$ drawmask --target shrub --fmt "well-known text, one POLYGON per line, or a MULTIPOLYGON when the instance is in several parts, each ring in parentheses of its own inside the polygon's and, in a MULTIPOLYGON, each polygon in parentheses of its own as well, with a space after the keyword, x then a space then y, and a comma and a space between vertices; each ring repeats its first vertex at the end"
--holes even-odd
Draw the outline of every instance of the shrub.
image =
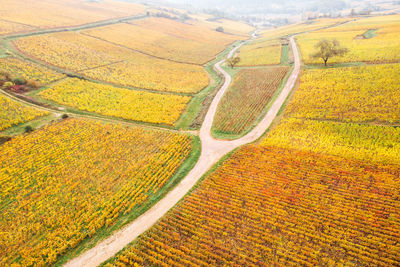
POLYGON ((4 70, 0 70, 0 80, 9 80, 10 78, 10 73, 8 73, 8 72, 4 70))
POLYGON ((18 93, 22 93, 27 91, 28 90, 26 86, 24 85, 14 85, 9 88, 9 89, 14 92, 18 93))
POLYGON ((15 77, 17 78, 13 78, 12 81, 14 84, 18 85, 22 85, 26 84, 26 80, 24 78, 20 77, 15 77))
POLYGON ((25 127, 25 132, 28 133, 33 131, 35 129, 31 128, 33 127, 29 125, 25 127))
POLYGON ((15 84, 12 82, 8 81, 4 83, 3 86, 4 89, 9 89, 15 84))
POLYGON ((41 87, 41 83, 39 81, 31 79, 29 79, 28 81, 27 79, 26 85, 33 88, 37 89, 37 88, 41 87))

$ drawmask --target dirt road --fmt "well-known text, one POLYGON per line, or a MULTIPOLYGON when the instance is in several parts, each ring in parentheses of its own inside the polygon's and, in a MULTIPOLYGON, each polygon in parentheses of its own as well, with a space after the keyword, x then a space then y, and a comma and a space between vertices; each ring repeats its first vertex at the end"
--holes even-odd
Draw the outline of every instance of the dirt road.
MULTIPOLYGON (((230 141, 217 140, 212 137, 210 132, 212 123, 217 109, 218 104, 231 82, 231 76, 220 67, 224 60, 216 63, 215 68, 225 76, 225 82, 215 97, 208 111, 203 124, 200 130, 200 137, 202 145, 201 155, 196 165, 180 183, 161 200, 146 212, 135 220, 108 238, 104 240, 91 249, 66 264, 65 266, 97 266, 117 253, 148 229, 170 210, 178 201, 182 199, 206 172, 225 155, 238 147, 256 140, 268 129, 274 119, 287 98, 295 83, 299 74, 300 68, 300 63, 298 51, 293 36, 290 41, 294 55, 295 63, 294 69, 280 95, 275 101, 268 112, 262 120, 251 132, 239 139, 230 141)), ((237 47, 227 55, 232 56, 239 47, 237 47)))

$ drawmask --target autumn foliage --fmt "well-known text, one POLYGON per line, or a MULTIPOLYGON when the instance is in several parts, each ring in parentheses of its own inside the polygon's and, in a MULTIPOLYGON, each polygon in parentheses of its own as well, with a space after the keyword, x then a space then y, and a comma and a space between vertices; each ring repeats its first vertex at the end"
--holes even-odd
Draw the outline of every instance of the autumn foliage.
POLYGON ((275 67, 259 69, 250 69, 240 70, 236 76, 231 86, 223 97, 219 104, 213 124, 214 129, 216 132, 232 134, 241 134, 250 128, 260 116, 267 105, 275 93, 289 69, 288 67, 275 67))
POLYGON ((236 266, 266 266, 270 265, 291 266, 362 265, 396 265, 400 259, 400 226, 398 188, 399 165, 374 165, 364 162, 307 152, 270 147, 249 146, 237 152, 224 163, 217 171, 206 178, 198 188, 172 211, 142 236, 131 246, 126 249, 109 265, 114 266, 131 266, 137 264, 147 266, 219 266, 223 265, 236 266))
POLYGON ((165 131, 148 130, 137 127, 130 128, 112 124, 106 124, 80 119, 67 119, 24 136, 18 136, 1 146, 0 155, 0 233, 0 266, 18 263, 24 266, 40 266, 52 264, 68 250, 75 247, 86 238, 95 235, 102 227, 110 227, 122 216, 136 211, 144 205, 168 183, 176 171, 191 151, 192 141, 190 137, 165 131))

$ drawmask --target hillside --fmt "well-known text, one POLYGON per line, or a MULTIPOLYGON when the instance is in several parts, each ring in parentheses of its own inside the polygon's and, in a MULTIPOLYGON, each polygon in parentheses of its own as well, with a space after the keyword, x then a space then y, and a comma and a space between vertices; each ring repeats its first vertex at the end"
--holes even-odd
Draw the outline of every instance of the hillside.
MULTIPOLYGON (((31 1, 27 2, 6 0, 0 9, 0 220, 0 266, 397 266, 400 261, 400 78, 399 43, 400 15, 321 18, 274 28, 256 28, 244 21, 168 6, 108 0, 100 1, 31 1), (346 50, 344 55, 329 56, 326 65, 322 56, 314 57, 319 41, 336 39, 346 50)), ((244 1, 234 1, 233 6, 242 6, 244 1)), ((249 7, 258 5, 258 1, 249 1, 249 7)), ((293 2, 295 10, 303 8, 293 2)))

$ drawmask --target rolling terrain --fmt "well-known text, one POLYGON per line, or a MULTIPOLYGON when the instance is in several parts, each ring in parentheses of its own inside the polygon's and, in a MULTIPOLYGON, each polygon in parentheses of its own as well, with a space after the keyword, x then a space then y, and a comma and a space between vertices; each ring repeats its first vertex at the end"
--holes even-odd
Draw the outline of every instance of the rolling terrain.
POLYGON ((400 183, 400 83, 398 53, 399 15, 359 17, 323 18, 271 29, 257 29, 243 22, 178 9, 112 1, 32 1, 19 11, 20 0, 5 2, 0 11, 0 249, 0 265, 5 266, 365 266, 397 266, 400 259, 400 183), (327 67, 322 60, 311 56, 318 41, 334 38, 349 51, 342 56, 329 58, 327 67), (229 59, 241 58, 237 66, 229 66, 229 59))

